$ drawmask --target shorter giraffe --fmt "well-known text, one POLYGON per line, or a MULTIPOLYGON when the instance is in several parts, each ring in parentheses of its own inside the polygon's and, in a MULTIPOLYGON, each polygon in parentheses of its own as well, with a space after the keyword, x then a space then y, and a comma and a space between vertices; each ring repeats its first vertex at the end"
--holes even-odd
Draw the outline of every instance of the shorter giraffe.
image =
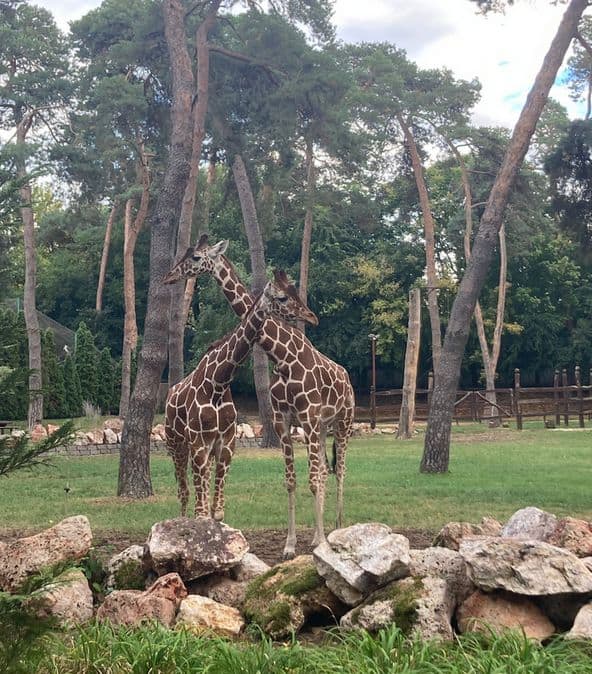
POLYGON ((233 403, 230 386, 238 367, 247 357, 258 338, 265 321, 271 316, 293 321, 298 319, 317 326, 318 318, 300 299, 295 287, 289 283, 284 272, 275 272, 275 280, 269 282, 262 293, 235 329, 225 337, 211 345, 193 372, 170 389, 165 409, 165 426, 167 449, 174 461, 182 516, 186 515, 189 493, 187 481, 187 468, 190 455, 196 496, 195 516, 211 516, 221 521, 224 517, 224 482, 233 455, 236 429, 236 410, 233 403), (211 465, 215 459, 216 465, 214 498, 211 510, 209 504, 209 489, 211 465))

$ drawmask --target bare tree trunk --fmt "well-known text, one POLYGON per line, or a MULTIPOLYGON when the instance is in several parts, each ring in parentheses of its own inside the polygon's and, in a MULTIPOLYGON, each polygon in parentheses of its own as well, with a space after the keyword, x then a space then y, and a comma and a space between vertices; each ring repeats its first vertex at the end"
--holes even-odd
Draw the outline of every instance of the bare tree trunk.
POLYGON ((413 288, 409 294, 409 308, 408 331, 405 360, 403 392, 399 424, 397 435, 398 439, 408 439, 412 437, 414 429, 415 403, 417 375, 420 345, 421 301, 419 288, 413 288))
MULTIPOLYGON (((254 197, 244 162, 240 154, 236 154, 233 161, 232 168, 241 206, 249 248, 253 278, 252 290, 255 297, 262 292, 266 282, 264 246, 262 237, 258 222, 254 197)), ((253 366, 255 386, 261 422, 263 427, 262 447, 279 446, 279 441, 272 422, 273 417, 269 390, 270 382, 267 356, 258 344, 254 346, 253 353, 253 366)))
MULTIPOLYGON (((29 394, 28 413, 28 426, 29 430, 43 419, 42 362, 41 342, 39 325, 36 307, 36 255, 34 225, 34 213, 32 207, 32 191, 29 181, 22 184, 19 190, 21 202, 20 211, 23 224, 23 231, 25 262, 25 275, 23 305, 28 345, 28 366, 30 371, 28 383, 29 394)), ((28 117, 20 121, 17 127, 17 146, 24 146, 26 136, 32 120, 28 117)), ((19 157, 17 164, 17 174, 19 178, 27 178, 25 160, 19 157)))
MULTIPOLYGON (((208 233, 209 229, 210 213, 211 202, 216 176, 216 150, 212 150, 209 161, 205 191, 203 200, 202 219, 202 225, 201 229, 202 233, 208 233)), ((183 325, 187 324, 187 320, 193 299, 197 277, 190 277, 186 281, 183 299, 183 325)))
MULTIPOLYGON (((306 206, 301 250, 299 288, 299 293, 303 302, 307 303, 307 297, 310 259, 310 249, 312 236, 314 203, 316 188, 316 173, 314 164, 313 141, 309 136, 306 140, 305 160, 307 172, 306 206)), ((299 329, 305 332, 305 323, 301 321, 298 324, 299 329)))
MULTIPOLYGON (((192 221, 196 198, 200 163, 205 130, 205 123, 208 106, 210 57, 208 41, 208 35, 215 22, 217 13, 222 0, 213 0, 204 19, 196 31, 197 85, 197 99, 193 115, 193 134, 190 172, 183 198, 177 236, 176 255, 184 254, 190 242, 192 221)), ((184 363, 183 346, 186 315, 184 311, 184 284, 176 284, 171 287, 171 299, 169 337, 169 387, 182 380, 184 373, 184 363)))
POLYGON ((428 193, 421 159, 412 133, 409 125, 400 114, 397 114, 397 120, 403 132, 406 146, 410 156, 419 197, 424 225, 425 250, 426 256, 427 302, 431 328, 432 348, 432 356, 434 372, 437 373, 441 352, 441 327, 438 303, 438 289, 439 281, 436 270, 435 255, 435 225, 428 193))
POLYGON ((192 142, 191 111, 193 92, 193 78, 190 59, 187 51, 184 24, 185 10, 180 0, 164 0, 163 7, 166 40, 170 58, 172 77, 172 126, 169 156, 163 182, 159 191, 151 222, 150 277, 146 318, 136 380, 123 430, 119 469, 118 496, 145 498, 153 494, 150 473, 150 433, 156 406, 159 382, 167 360, 169 288, 161 282, 163 277, 169 270, 172 262, 172 245, 180 213, 180 207, 189 173, 192 142))
POLYGON ((484 283, 494 252, 505 209, 519 169, 522 163, 538 120, 547 100, 549 93, 583 12, 587 5, 587 0, 571 0, 561 22, 519 118, 489 197, 473 247, 472 256, 460 284, 452 309, 445 337, 440 365, 435 379, 422 460, 420 467, 421 472, 447 472, 449 463, 450 435, 455 397, 459 379, 462 360, 477 299, 484 283))
POLYGON ((124 310, 124 330, 122 352, 121 389, 119 413, 120 418, 125 419, 129 408, 129 399, 131 387, 131 367, 132 355, 136 348, 138 337, 135 300, 135 280, 134 253, 138 236, 145 222, 148 211, 150 195, 150 174, 147 156, 143 144, 139 140, 140 156, 140 172, 142 184, 142 192, 139 209, 134 219, 132 213, 134 199, 128 199, 125 208, 123 272, 124 310))
POLYGON ((118 205, 116 200, 114 202, 107 221, 105 233, 98 281, 97 288, 95 309, 98 314, 102 311, 102 302, 110 245, 113 226, 118 205))

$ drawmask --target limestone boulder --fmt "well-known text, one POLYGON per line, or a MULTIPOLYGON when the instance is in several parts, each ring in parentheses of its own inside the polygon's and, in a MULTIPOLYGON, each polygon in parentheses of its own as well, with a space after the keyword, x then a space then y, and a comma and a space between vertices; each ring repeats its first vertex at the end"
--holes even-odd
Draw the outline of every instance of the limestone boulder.
POLYGON ((455 600, 445 580, 428 576, 423 578, 409 577, 394 581, 373 593, 361 604, 343 616, 339 625, 345 629, 363 629, 374 632, 393 623, 405 634, 411 636, 417 635, 426 640, 437 639, 449 641, 453 639, 453 632, 451 621, 455 606, 455 600))
POLYGON ((576 617, 572 629, 564 636, 569 639, 581 639, 592 640, 592 603, 588 603, 580 609, 576 617))
POLYGON ((83 446, 90 444, 89 438, 87 437, 87 433, 83 431, 76 431, 74 435, 74 444, 78 445, 83 446))
POLYGON ((165 429, 164 424, 156 424, 151 431, 151 439, 158 441, 166 441, 165 429))
POLYGON ((146 544, 146 556, 148 565, 159 575, 174 572, 178 573, 185 582, 207 575, 228 569, 239 564, 248 550, 248 543, 241 532, 211 518, 202 517, 197 519, 185 518, 177 518, 156 523, 152 528, 146 544))
POLYGON ((144 568, 143 557, 144 547, 139 545, 133 545, 111 557, 106 565, 107 577, 105 584, 107 591, 127 589, 144 589, 146 576, 144 568))
POLYGON ((241 614, 237 609, 199 595, 191 595, 184 599, 181 603, 175 625, 179 628, 184 628, 196 633, 211 632, 226 636, 238 636, 243 629, 245 624, 241 614))
POLYGON ((199 594, 209 598, 221 604, 229 606, 240 610, 244 604, 248 581, 244 581, 240 582, 224 576, 212 575, 205 579, 203 587, 199 594))
POLYGON ((410 550, 409 574, 414 577, 424 577, 429 576, 443 579, 447 584, 456 605, 462 602, 476 589, 469 576, 467 564, 459 552, 443 547, 432 547, 419 550, 410 550))
POLYGON ((243 557, 240 563, 230 569, 229 574, 232 579, 240 582, 249 581, 269 571, 270 566, 253 554, 254 553, 247 552, 243 557))
POLYGON ((274 567, 248 584, 243 607, 243 613, 248 621, 257 625, 272 638, 281 639, 301 630, 308 620, 314 616, 315 624, 331 624, 345 613, 346 608, 330 591, 317 571, 311 555, 302 555, 274 567))
POLYGON ((582 561, 589 570, 592 571, 592 556, 588 557, 586 557, 582 558, 582 561))
POLYGON ((481 589, 487 591, 501 589, 528 596, 551 595, 567 593, 584 594, 592 591, 592 573, 580 559, 568 551, 540 541, 525 541, 509 538, 484 538, 465 539, 461 542, 460 552, 467 563, 472 581, 481 589))
POLYGON ((85 433, 89 444, 103 444, 104 440, 103 429, 94 429, 85 433))
POLYGON ((116 433, 121 433, 123 429, 123 421, 118 418, 111 418, 105 420, 103 424, 103 428, 112 430, 116 433))
POLYGON ((359 603, 374 590, 390 581, 407 575, 410 563, 408 538, 394 533, 386 524, 372 523, 358 524, 331 532, 325 542, 315 548, 313 555, 318 573, 324 578, 330 590, 346 604, 353 606, 359 603))
POLYGON ((522 540, 532 540, 547 541, 556 528, 557 524, 557 518, 552 514, 535 507, 529 507, 518 510, 514 513, 502 528, 500 535, 506 538, 514 538, 522 540))
POLYGON ((39 424, 35 424, 32 429, 30 435, 32 441, 35 442, 45 439, 48 435, 47 431, 43 425, 39 424))
POLYGON ((253 429, 250 424, 246 423, 243 423, 243 437, 247 439, 253 439, 255 438, 255 434, 253 429))
POLYGON ((54 617, 61 626, 70 627, 83 624, 93 618, 93 596, 87 579, 81 569, 69 569, 60 575, 51 583, 34 592, 26 601, 26 605, 33 609, 38 616, 43 618, 54 617))
POLYGON ((558 520, 555 528, 546 541, 553 545, 567 549, 579 557, 587 557, 592 556, 592 523, 582 520, 569 517, 565 517, 558 520))
POLYGON ((47 424, 46 428, 48 436, 59 430, 60 426, 52 424, 47 424))
POLYGON ((483 517, 480 524, 475 524, 467 522, 449 522, 441 529, 434 540, 433 545, 454 550, 458 550, 461 542, 464 538, 468 538, 476 536, 499 536, 503 525, 493 518, 483 517))
POLYGON ((109 428, 105 428, 103 432, 104 434, 104 442, 107 444, 115 444, 118 442, 117 433, 113 430, 109 428))
POLYGON ((116 590, 107 596, 97 612, 97 619, 101 621, 109 621, 114 624, 131 626, 147 621, 155 620, 168 627, 173 625, 180 603, 188 595, 183 581, 177 573, 170 573, 157 579, 153 585, 145 591, 133 590, 116 590))
POLYGON ((6 544, 0 548, 0 590, 11 592, 17 592, 26 579, 46 568, 61 563, 76 561, 84 557, 88 552, 92 543, 92 534, 89 521, 85 516, 75 516, 64 519, 54 526, 36 535, 20 539, 6 544))
POLYGON ((540 608, 531 600, 521 596, 499 591, 491 593, 476 591, 460 606, 457 612, 457 623, 461 633, 479 631, 487 634, 492 631, 497 634, 510 630, 522 631, 529 638, 543 640, 555 633, 555 628, 553 624, 540 608))

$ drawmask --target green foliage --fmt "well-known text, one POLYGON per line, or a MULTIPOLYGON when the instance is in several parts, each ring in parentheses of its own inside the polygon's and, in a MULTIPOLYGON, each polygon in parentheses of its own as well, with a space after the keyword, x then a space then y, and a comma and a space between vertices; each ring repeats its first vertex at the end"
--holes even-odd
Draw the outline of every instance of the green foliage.
POLYGON ((117 404, 115 386, 115 364, 111 357, 109 349, 106 347, 100 351, 97 368, 98 372, 98 381, 96 402, 104 414, 108 414, 116 410, 117 404))
POLYGON ((28 379, 26 331, 23 314, 4 308, 0 308, 0 418, 10 420, 26 418, 28 402, 28 379))
POLYGON ((66 392, 66 404, 67 416, 72 417, 80 416, 82 412, 82 392, 80 380, 75 364, 73 356, 67 356, 64 361, 63 370, 64 380, 64 384, 66 392))
POLYGON ((95 343, 95 338, 83 320, 76 331, 76 346, 74 356, 74 362, 77 374, 81 385, 82 399, 96 405, 98 396, 98 365, 99 355, 95 343))
POLYGON ((50 328, 42 333, 42 364, 43 366, 42 375, 44 394, 44 417, 53 418, 65 418, 68 414, 63 368, 59 365, 56 352, 54 333, 50 328))

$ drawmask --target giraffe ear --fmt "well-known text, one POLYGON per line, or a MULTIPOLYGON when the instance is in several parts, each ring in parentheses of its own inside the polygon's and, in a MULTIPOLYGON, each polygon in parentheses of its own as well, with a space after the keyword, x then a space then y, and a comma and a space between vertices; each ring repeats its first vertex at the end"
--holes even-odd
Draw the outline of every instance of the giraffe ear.
POLYGON ((222 240, 217 243, 209 248, 208 254, 211 258, 215 258, 225 253, 227 249, 229 244, 229 240, 222 240))
POLYGON ((278 286, 283 288, 290 284, 285 273, 286 272, 282 270, 274 269, 273 272, 275 281, 278 286))

